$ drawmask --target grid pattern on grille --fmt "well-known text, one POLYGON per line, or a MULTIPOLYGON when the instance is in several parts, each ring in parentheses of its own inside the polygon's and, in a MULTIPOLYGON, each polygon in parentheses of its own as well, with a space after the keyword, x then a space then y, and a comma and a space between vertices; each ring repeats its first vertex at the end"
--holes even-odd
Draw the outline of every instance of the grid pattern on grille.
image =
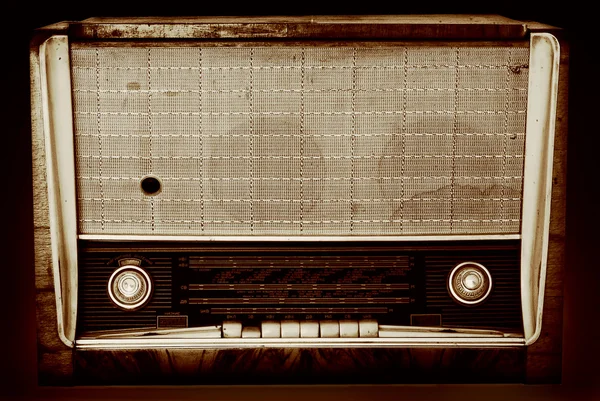
POLYGON ((399 46, 377 47, 108 47, 73 47, 72 62, 79 230, 83 234, 267 235, 413 235, 483 233, 519 233, 520 221, 529 53, 528 48, 504 47, 437 47, 399 46), (151 173, 162 180, 162 192, 149 197, 140 190, 140 178, 151 173))

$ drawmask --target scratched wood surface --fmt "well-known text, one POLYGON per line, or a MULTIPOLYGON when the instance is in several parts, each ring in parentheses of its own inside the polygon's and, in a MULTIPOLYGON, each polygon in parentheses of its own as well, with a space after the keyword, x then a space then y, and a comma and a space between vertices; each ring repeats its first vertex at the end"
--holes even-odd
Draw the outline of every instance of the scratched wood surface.
POLYGON ((276 38, 301 39, 354 38, 366 39, 382 38, 485 39, 516 39, 525 37, 527 32, 525 25, 521 22, 495 15, 396 15, 375 15, 373 16, 345 16, 267 17, 209 17, 131 18, 93 18, 72 24, 71 34, 78 39, 193 38, 199 39, 214 38, 276 38))
POLYGON ((150 16, 126 17, 105 17, 99 16, 87 18, 81 23, 100 23, 121 24, 125 23, 148 24, 184 23, 189 24, 197 24, 208 23, 213 24, 234 23, 238 24, 259 23, 263 24, 286 23, 368 23, 372 24, 383 23, 435 25, 445 24, 452 25, 476 24, 501 25, 523 25, 523 22, 494 14, 409 14, 405 15, 331 15, 267 16, 166 16, 154 17, 150 16))

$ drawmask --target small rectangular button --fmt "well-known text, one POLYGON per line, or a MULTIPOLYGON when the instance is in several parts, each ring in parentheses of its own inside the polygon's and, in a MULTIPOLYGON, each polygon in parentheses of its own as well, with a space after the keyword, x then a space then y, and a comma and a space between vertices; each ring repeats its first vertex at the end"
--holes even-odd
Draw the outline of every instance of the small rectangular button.
POLYGON ((339 325, 340 337, 345 338, 357 338, 359 335, 359 328, 358 321, 354 320, 340 320, 339 325))
POLYGON ((375 320, 365 319, 367 320, 359 320, 359 336, 362 338, 367 338, 378 337, 378 322, 375 320))
POLYGON ((157 316, 157 328, 188 328, 188 315, 163 315, 161 316, 157 316))
POLYGON ((235 321, 224 321, 222 327, 223 337, 226 338, 241 338, 242 334, 242 326, 241 322, 235 321))
POLYGON ((259 328, 251 326, 248 326, 243 328, 242 333, 242 338, 260 338, 261 336, 261 332, 259 328))
POLYGON ((325 338, 336 338, 340 336, 340 331, 339 322, 336 320, 321 320, 320 323, 320 337, 325 338))
POLYGON ((281 338, 300 338, 300 325, 299 321, 289 320, 281 321, 281 338))
POLYGON ((261 338, 281 338, 281 327, 280 322, 276 321, 262 321, 261 324, 261 338))
POLYGON ((303 338, 318 338, 319 336, 319 322, 315 321, 301 321, 300 324, 300 337, 303 338))

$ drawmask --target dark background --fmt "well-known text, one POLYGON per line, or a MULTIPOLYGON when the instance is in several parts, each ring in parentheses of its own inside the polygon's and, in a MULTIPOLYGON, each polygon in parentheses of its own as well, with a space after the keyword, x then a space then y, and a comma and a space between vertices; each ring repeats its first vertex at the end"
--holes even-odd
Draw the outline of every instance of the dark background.
POLYGON ((454 2, 414 1, 410 3, 398 1, 348 2, 340 6, 294 2, 263 3, 247 2, 239 4, 221 1, 185 3, 174 1, 148 2, 104 2, 100 5, 89 2, 72 4, 53 2, 35 6, 28 2, 12 2, 11 7, 21 7, 17 13, 4 7, 0 59, 2 86, 2 129, 0 182, 2 191, 2 258, 0 282, 2 289, 0 331, 3 335, 3 349, 0 353, 0 399, 7 397, 15 398, 120 400, 129 399, 258 399, 262 400, 297 399, 387 400, 392 399, 462 399, 469 394, 486 400, 523 399, 600 399, 600 390, 596 383, 600 381, 600 336, 593 332, 599 330, 600 264, 596 259, 600 222, 598 185, 600 132, 598 128, 600 67, 595 63, 598 54, 596 13, 590 8, 583 7, 572 1, 543 2, 533 3, 506 1, 496 5, 486 2, 469 6, 454 2), (565 277, 563 367, 563 384, 555 386, 359 386, 259 387, 113 388, 94 389, 84 388, 51 389, 36 387, 36 355, 32 212, 28 42, 34 28, 60 21, 79 20, 94 16, 214 15, 393 14, 415 14, 419 13, 493 13, 520 20, 533 20, 564 28, 571 44, 570 75, 567 199, 567 261, 565 277))

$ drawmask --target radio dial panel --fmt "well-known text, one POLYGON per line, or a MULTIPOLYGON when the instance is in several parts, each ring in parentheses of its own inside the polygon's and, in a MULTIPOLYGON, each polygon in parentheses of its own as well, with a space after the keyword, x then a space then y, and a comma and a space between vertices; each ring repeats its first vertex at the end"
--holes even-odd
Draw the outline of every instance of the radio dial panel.
POLYGON ((485 249, 471 243, 444 244, 443 248, 425 244, 374 244, 365 245, 331 244, 328 249, 309 244, 291 244, 274 248, 259 244, 240 244, 235 250, 225 245, 159 245, 141 247, 134 253, 125 253, 125 247, 95 243, 82 247, 80 287, 86 289, 80 293, 79 333, 85 335, 118 327, 124 329, 198 327, 219 326, 230 321, 222 333, 227 338, 253 337, 247 328, 258 327, 263 337, 319 337, 323 334, 340 337, 365 330, 354 323, 375 320, 381 325, 435 326, 448 328, 463 327, 521 332, 522 326, 520 314, 518 241, 487 244, 485 249), (139 267, 122 261, 140 260, 139 267), (492 292, 492 273, 497 284, 492 292), (313 329, 310 322, 319 322, 313 329))

